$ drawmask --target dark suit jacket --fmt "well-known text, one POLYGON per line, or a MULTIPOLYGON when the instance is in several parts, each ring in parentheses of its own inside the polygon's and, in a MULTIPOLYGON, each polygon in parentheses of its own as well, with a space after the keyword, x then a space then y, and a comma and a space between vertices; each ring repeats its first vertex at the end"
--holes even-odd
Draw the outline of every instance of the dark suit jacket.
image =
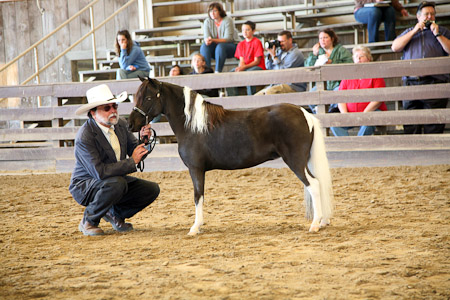
POLYGON ((94 119, 90 118, 80 129, 77 134, 75 141, 75 154, 76 162, 74 170, 72 174, 69 190, 76 201, 82 205, 86 205, 85 201, 91 187, 96 181, 115 176, 124 176, 128 182, 135 181, 134 177, 124 175, 131 173, 136 172, 136 166, 134 161, 131 156, 138 143, 136 138, 127 128, 127 122, 123 119, 119 119, 118 125, 115 125, 115 132, 119 140, 121 148, 121 159, 118 163, 115 155, 114 150, 97 124, 94 119), (129 158, 125 158, 128 154, 129 158))

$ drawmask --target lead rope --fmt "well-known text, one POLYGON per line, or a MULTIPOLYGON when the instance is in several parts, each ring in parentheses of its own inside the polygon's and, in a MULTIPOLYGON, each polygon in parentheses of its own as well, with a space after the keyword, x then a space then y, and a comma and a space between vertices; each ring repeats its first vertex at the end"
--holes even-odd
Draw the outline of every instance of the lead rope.
POLYGON ((140 132, 138 134, 139 140, 139 144, 143 143, 146 145, 144 146, 148 151, 148 153, 144 155, 141 159, 141 160, 137 165, 137 169, 139 169, 142 173, 145 167, 144 160, 151 152, 152 152, 156 145, 156 140, 157 136, 156 131, 152 128, 150 128, 152 132, 152 134, 150 138, 150 140, 148 140, 148 137, 143 139, 141 139, 140 132))

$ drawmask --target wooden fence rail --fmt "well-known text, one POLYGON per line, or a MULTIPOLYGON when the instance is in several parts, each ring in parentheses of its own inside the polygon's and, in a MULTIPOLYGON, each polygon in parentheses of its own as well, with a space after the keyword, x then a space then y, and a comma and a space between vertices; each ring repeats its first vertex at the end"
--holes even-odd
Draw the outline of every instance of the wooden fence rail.
MULTIPOLYGON (((318 82, 319 91, 313 92, 258 96, 243 96, 206 99, 229 109, 249 108, 285 102, 299 105, 318 104, 323 110, 326 104, 341 102, 356 102, 377 100, 389 102, 409 99, 450 98, 450 83, 421 86, 341 91, 324 91, 322 81, 329 80, 376 77, 422 76, 448 73, 450 69, 450 60, 446 57, 419 60, 379 62, 364 64, 347 64, 273 71, 264 71, 212 74, 196 76, 163 77, 158 79, 195 89, 214 88, 248 85, 264 85, 274 83, 303 82, 318 82)), ((11 129, 0 129, 0 173, 17 172, 71 172, 74 163, 73 150, 73 142, 80 123, 86 116, 75 116, 75 111, 80 105, 65 105, 60 106, 33 108, 16 108, 0 109, 0 121, 11 121, 16 120, 28 122, 51 121, 53 127, 46 127, 11 129), (64 127, 59 125, 74 120, 64 127)), ((450 134, 440 135, 392 135, 361 137, 327 137, 326 141, 332 166, 364 166, 381 165, 450 163, 450 134)), ((391 126, 407 124, 450 124, 450 109, 431 110, 397 111, 343 114, 316 114, 324 127, 337 126, 357 126, 362 125, 391 126)), ((83 83, 55 84, 19 86, 0 86, 0 95, 5 98, 14 97, 50 96, 54 99, 53 103, 61 103, 61 99, 83 97, 88 89, 98 83, 83 83)), ((185 169, 176 152, 176 144, 160 144, 147 159, 151 170, 176 170, 185 169)), ((140 84, 140 80, 125 80, 121 81, 105 81, 116 95, 124 90, 133 95, 140 84)), ((159 136, 172 136, 173 132, 167 123, 158 123, 153 125, 159 136)), ((120 105, 119 110, 120 115, 128 115, 134 104, 127 102, 120 105)), ((263 165, 278 167, 284 165, 279 159, 263 165)))

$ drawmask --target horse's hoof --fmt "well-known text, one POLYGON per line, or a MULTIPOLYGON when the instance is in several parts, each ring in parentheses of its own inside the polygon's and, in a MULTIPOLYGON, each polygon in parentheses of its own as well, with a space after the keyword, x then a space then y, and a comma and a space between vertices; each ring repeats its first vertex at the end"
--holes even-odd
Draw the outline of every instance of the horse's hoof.
POLYGON ((309 231, 310 232, 318 232, 320 229, 320 225, 311 225, 309 231))
POLYGON ((187 235, 191 236, 195 236, 199 234, 200 234, 200 230, 193 230, 191 229, 187 235))
POLYGON ((330 225, 330 219, 322 219, 320 224, 320 228, 323 228, 329 225, 330 225))

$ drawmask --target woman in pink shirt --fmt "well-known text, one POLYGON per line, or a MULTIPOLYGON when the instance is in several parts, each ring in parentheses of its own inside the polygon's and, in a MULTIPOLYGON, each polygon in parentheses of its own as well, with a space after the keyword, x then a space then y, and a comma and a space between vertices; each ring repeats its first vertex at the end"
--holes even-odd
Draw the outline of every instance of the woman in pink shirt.
MULTIPOLYGON (((386 111, 387 109, 385 102, 371 101, 373 102, 344 103, 339 103, 338 106, 340 113, 365 112, 369 112, 379 110, 386 111)), ((362 79, 342 80, 339 86, 339 90, 367 89, 370 88, 381 88, 385 87, 385 81, 381 78, 366 78, 362 79)), ((369 48, 362 46, 356 46, 353 50, 353 59, 354 63, 364 63, 371 62, 373 59, 369 48)), ((331 127, 331 130, 335 136, 348 136, 348 130, 354 127, 331 127)), ((360 136, 369 135, 373 135, 375 130, 375 126, 361 126, 361 127, 357 135, 360 136)))

